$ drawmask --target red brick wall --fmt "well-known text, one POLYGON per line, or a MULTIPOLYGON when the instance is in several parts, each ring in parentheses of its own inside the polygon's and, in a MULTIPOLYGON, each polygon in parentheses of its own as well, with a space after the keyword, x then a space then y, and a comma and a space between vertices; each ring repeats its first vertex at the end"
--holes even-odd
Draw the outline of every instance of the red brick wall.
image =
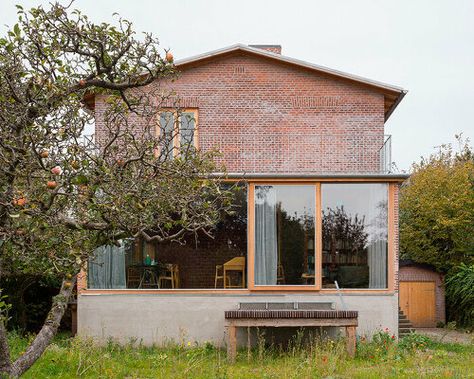
POLYGON ((405 266, 400 268, 399 273, 399 281, 407 281, 426 282, 431 281, 435 282, 436 319, 437 322, 441 321, 442 322, 446 322, 445 313, 445 293, 444 282, 442 274, 436 272, 432 270, 426 268, 414 266, 405 266))
POLYGON ((394 282, 395 280, 394 287, 397 292, 399 288, 399 198, 400 186, 395 184, 393 200, 394 198, 394 282))
MULTIPOLYGON (((358 173, 377 172, 379 168, 379 150, 383 143, 384 123, 384 102, 383 95, 357 85, 254 56, 232 56, 183 70, 179 79, 172 83, 161 83, 161 88, 173 88, 181 99, 181 106, 199 108, 199 146, 204 150, 218 148, 223 154, 218 163, 225 163, 228 172, 265 173, 358 173)), ((103 126, 101 115, 104 105, 99 97, 96 102, 96 131, 99 142, 103 126)), ((154 83, 155 90, 159 83, 154 83)))

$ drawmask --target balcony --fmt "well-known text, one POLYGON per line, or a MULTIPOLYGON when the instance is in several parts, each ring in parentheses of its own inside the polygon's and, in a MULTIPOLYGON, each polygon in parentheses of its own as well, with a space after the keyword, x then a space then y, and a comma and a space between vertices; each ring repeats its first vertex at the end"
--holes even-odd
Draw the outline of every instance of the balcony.
POLYGON ((392 151, 391 142, 391 135, 384 135, 384 141, 382 147, 381 147, 379 152, 380 160, 380 173, 387 174, 393 173, 392 151))

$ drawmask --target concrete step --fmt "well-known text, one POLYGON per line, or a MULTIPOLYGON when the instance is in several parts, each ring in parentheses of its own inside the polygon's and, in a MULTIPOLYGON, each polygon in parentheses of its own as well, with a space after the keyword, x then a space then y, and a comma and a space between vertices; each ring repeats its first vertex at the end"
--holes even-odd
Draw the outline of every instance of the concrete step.
POLYGON ((409 335, 410 333, 415 331, 411 322, 399 307, 399 318, 398 316, 399 322, 399 337, 403 337, 409 335))

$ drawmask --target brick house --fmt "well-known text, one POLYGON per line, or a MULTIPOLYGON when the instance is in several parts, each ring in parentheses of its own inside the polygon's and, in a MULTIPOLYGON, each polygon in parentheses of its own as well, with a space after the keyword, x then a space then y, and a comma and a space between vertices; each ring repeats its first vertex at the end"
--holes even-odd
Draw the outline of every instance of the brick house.
MULTIPOLYGON (((152 245, 138 240, 126 247, 107 264, 114 277, 105 278, 103 265, 90 265, 87 279, 79 283, 78 310, 78 334, 100 338, 111 337, 119 339, 140 338, 145 343, 159 343, 170 340, 213 341, 219 345, 224 339, 224 310, 235 309, 240 302, 300 302, 321 301, 333 303, 337 310, 347 308, 359 311, 358 334, 369 334, 378 329, 387 327, 396 334, 398 323, 398 188, 408 176, 391 173, 390 138, 384 134, 384 124, 407 92, 403 89, 283 56, 279 45, 232 46, 175 62, 181 74, 177 81, 159 84, 171 86, 180 99, 179 105, 190 118, 186 131, 198 149, 220 149, 220 162, 226 165, 229 181, 239 181, 241 190, 234 199, 240 211, 217 228, 214 240, 204 238, 184 246, 170 244, 152 245), (156 262, 160 263, 160 269, 153 268, 156 262)), ((95 97, 96 135, 100 141, 103 98, 95 97)))

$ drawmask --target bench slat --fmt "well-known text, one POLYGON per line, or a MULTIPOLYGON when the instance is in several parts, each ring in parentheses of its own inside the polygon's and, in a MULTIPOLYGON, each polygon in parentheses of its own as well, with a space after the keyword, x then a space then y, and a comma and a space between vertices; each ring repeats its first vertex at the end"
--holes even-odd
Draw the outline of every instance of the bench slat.
POLYGON ((244 318, 249 319, 259 319, 264 318, 269 319, 273 318, 290 319, 296 319, 301 318, 306 319, 310 318, 321 319, 337 318, 335 319, 346 318, 358 318, 358 311, 342 310, 230 310, 225 312, 225 319, 240 319, 244 318))

